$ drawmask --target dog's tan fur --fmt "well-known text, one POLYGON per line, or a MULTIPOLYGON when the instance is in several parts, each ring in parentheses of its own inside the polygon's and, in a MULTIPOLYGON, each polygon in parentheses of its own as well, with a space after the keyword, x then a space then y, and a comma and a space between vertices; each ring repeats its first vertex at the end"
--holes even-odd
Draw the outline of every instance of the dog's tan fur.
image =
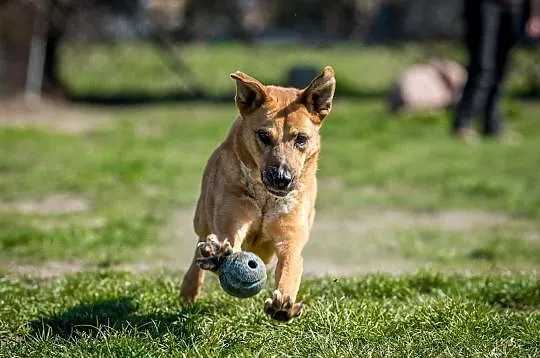
POLYGON ((195 231, 199 238, 193 261, 183 280, 180 292, 183 301, 193 301, 199 296, 204 280, 204 269, 217 270, 220 256, 241 250, 255 252, 267 264, 277 255, 276 277, 276 289, 272 297, 265 302, 265 311, 275 319, 288 320, 300 314, 303 306, 295 301, 299 289, 303 267, 302 250, 309 238, 315 214, 314 209, 317 191, 316 171, 320 147, 319 128, 331 109, 335 87, 334 70, 329 66, 303 90, 264 85, 255 79, 239 71, 230 75, 236 82, 236 92, 235 101, 240 115, 234 123, 226 139, 213 153, 206 166, 194 220, 195 231), (268 165, 288 165, 295 180, 293 189, 284 197, 271 194, 261 178, 261 173, 268 165), (272 143, 265 145, 256 134, 261 128, 271 135, 272 143), (307 143, 300 149, 297 134, 308 138, 307 143))

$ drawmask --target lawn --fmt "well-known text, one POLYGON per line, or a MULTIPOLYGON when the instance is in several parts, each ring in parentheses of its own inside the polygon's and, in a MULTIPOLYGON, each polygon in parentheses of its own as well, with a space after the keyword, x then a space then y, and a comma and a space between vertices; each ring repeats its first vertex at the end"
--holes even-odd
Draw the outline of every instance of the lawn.
POLYGON ((205 297, 196 305, 180 306, 177 299, 177 274, 145 275, 114 272, 101 272, 92 274, 79 274, 44 282, 25 279, 1 281, 2 303, 0 314, 6 318, 0 330, 2 337, 2 347, 6 356, 104 356, 108 357, 233 356, 312 356, 331 357, 402 356, 537 357, 540 353, 540 320, 538 316, 540 293, 538 282, 527 276, 475 277, 462 277, 421 274, 397 277, 372 275, 356 278, 306 280, 301 295, 310 309, 300 319, 289 324, 271 322, 263 313, 260 299, 238 300, 224 295, 213 281, 205 297))
MULTIPOLYGON (((516 144, 491 140, 468 146, 448 138, 449 111, 389 116, 384 103, 384 92, 397 72, 423 55, 415 45, 397 49, 356 47, 347 45, 320 49, 279 46, 248 49, 234 43, 210 46, 195 45, 185 49, 186 59, 207 91, 215 95, 232 94, 234 82, 227 75, 238 68, 268 83, 281 83, 287 67, 302 60, 321 66, 333 64, 340 88, 333 111, 322 129, 323 147, 320 161, 318 213, 312 238, 305 251, 306 275, 299 297, 308 306, 304 316, 290 324, 279 324, 264 317, 261 306, 272 286, 253 299, 230 299, 211 279, 199 303, 184 307, 177 301, 177 287, 193 251, 195 239, 190 225, 202 171, 206 158, 224 136, 236 113, 232 102, 162 103, 132 107, 45 106, 37 113, 0 113, 0 356, 314 356, 540 356, 540 200, 538 143, 540 103, 510 97, 521 90, 525 80, 519 70, 512 74, 503 108, 522 137, 516 144)), ((75 93, 166 93, 182 86, 149 47, 130 44, 118 47, 96 46, 64 48, 63 76, 75 93)), ((464 58, 458 49, 439 49, 457 59, 464 58)), ((527 63, 526 53, 518 53, 517 63, 527 63)))

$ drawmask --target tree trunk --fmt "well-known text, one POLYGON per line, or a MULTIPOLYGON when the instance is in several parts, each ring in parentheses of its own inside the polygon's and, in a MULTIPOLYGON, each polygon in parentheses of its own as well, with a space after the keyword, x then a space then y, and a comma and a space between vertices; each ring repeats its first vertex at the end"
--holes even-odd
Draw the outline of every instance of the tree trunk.
POLYGON ((67 95, 65 88, 60 80, 59 69, 59 46, 61 39, 60 35, 49 31, 47 38, 47 45, 45 54, 44 71, 44 75, 42 89, 42 93, 47 96, 64 97, 67 95))
MULTIPOLYGON (((12 0, 4 3, 0 7, 0 99, 8 99, 23 96, 27 86, 28 67, 31 50, 32 39, 36 32, 36 22, 37 16, 46 16, 39 12, 32 3, 22 0, 12 0)), ((41 86, 37 90, 44 96, 56 95, 63 95, 64 91, 58 76, 58 46, 61 35, 54 29, 47 27, 46 33, 40 35, 47 39, 41 86)), ((46 17, 45 21, 50 21, 46 17)))

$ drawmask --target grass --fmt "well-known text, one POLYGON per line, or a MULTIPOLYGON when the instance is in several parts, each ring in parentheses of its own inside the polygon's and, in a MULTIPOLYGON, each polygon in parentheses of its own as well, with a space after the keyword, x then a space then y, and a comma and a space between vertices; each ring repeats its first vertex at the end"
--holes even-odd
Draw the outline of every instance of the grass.
POLYGON ((358 356, 473 356, 535 357, 540 353, 540 314, 540 281, 526 276, 474 277, 465 278, 422 273, 412 276, 395 277, 376 275, 358 278, 310 280, 305 282, 301 294, 309 308, 303 317, 289 325, 270 322, 263 314, 260 299, 237 300, 221 294, 215 282, 211 282, 209 294, 197 305, 179 306, 177 299, 177 276, 165 273, 149 276, 107 271, 88 275, 76 275, 36 284, 33 280, 2 281, 2 301, 0 330, 4 351, 11 356, 103 356, 114 357, 137 356, 153 357, 164 356, 299 356, 349 357, 358 356))
MULTIPOLYGON (((320 47, 307 47, 294 44, 286 45, 275 44, 247 47, 239 44, 223 42, 208 45, 200 44, 185 45, 178 49, 183 61, 188 65, 202 88, 209 93, 215 95, 231 92, 231 84, 228 74, 237 70, 256 75, 259 80, 269 83, 283 83, 290 67, 294 65, 311 65, 321 67, 330 64, 334 67, 339 85, 337 91, 343 93, 372 96, 382 95, 386 93, 388 84, 394 79, 395 75, 412 63, 422 61, 427 57, 448 57, 463 63, 467 60, 465 53, 454 45, 444 43, 425 47, 409 44, 404 44, 395 48, 377 47, 366 48, 354 43, 320 47)), ((188 84, 184 74, 172 74, 165 59, 167 55, 158 51, 153 46, 136 43, 119 46, 101 45, 71 44, 64 50, 67 61, 63 64, 62 75, 76 94, 81 94, 140 93, 162 94, 181 89, 188 84)), ((527 86, 535 85, 531 80, 530 71, 538 54, 538 49, 521 49, 515 54, 510 87, 513 92, 527 92, 527 86)))
MULTIPOLYGON (((76 260, 103 265, 140 260, 140 250, 121 250, 126 246, 137 248, 152 247, 174 208, 192 205, 197 197, 202 168, 209 154, 225 134, 236 113, 232 105, 197 104, 118 109, 111 124, 82 135, 65 134, 41 129, 0 128, 1 175, 0 196, 8 203, 23 199, 39 199, 55 193, 70 193, 87 199, 91 203, 89 212, 69 214, 21 214, 15 211, 5 212, 0 220, 0 258, 31 262, 46 260, 76 260), (104 223, 96 228, 91 223, 97 221, 104 223)), ((351 218, 364 210, 401 210, 417 212, 471 209, 503 213, 513 218, 506 224, 502 223, 495 228, 509 233, 510 237, 525 236, 538 231, 537 219, 540 214, 540 189, 536 184, 536 167, 540 157, 537 147, 538 124, 531 119, 540 108, 538 104, 523 104, 512 125, 525 136, 519 146, 502 145, 496 142, 488 142, 472 147, 459 145, 447 137, 447 114, 442 113, 427 117, 418 116, 388 119, 379 100, 340 100, 323 128, 323 149, 320 164, 321 189, 318 204, 320 217, 351 218), (519 223, 522 217, 528 225, 509 225, 515 222, 519 223)), ((461 235, 462 240, 450 240, 444 232, 435 234, 439 239, 432 241, 432 246, 440 245, 442 251, 460 241, 470 250, 470 239, 481 232, 476 229, 461 235)), ((538 241, 532 239, 516 258, 530 264, 536 261, 528 254, 540 252, 538 241)), ((404 237, 405 243, 414 232, 404 235, 384 230, 385 235, 404 237)), ((492 235, 488 229, 482 231, 482 236, 492 235)), ((179 239, 189 242, 190 235, 179 239)))
MULTIPOLYGON (((68 120, 89 123, 90 130, 74 133, 61 132, 44 117, 39 125, 15 126, 0 120, 0 356, 375 356, 540 356, 540 284, 537 273, 540 268, 540 189, 538 182, 539 103, 505 98, 503 109, 511 119, 512 128, 524 136, 517 146, 488 140, 471 147, 459 144, 448 137, 449 112, 388 115, 382 95, 398 71, 423 56, 414 45, 399 49, 342 47, 320 49, 279 46, 250 49, 234 44, 186 47, 185 58, 210 94, 232 93, 233 85, 227 74, 239 68, 269 83, 280 83, 288 66, 304 60, 319 66, 332 63, 338 75, 338 86, 344 86, 322 131, 323 147, 320 161, 318 214, 312 238, 305 251, 306 279, 299 296, 309 307, 304 317, 286 326, 269 321, 262 313, 263 293, 254 299, 238 300, 225 296, 212 279, 199 304, 182 307, 177 300, 177 285, 193 250, 194 239, 190 223, 205 161, 227 131, 236 114, 233 104, 200 102, 107 108, 82 107, 68 120), (36 203, 59 193, 81 199, 89 205, 86 211, 57 211, 19 209, 22 202, 36 203), (310 266, 318 273, 325 267, 353 277, 310 277, 310 266), (75 265, 84 272, 64 276, 54 265, 75 265), (56 277, 50 278, 24 274, 28 267, 56 277), (407 273, 394 276, 374 273, 378 271, 407 273)), ((77 94, 97 93, 104 95, 128 90, 137 93, 165 93, 182 87, 148 47, 133 44, 117 47, 96 46, 65 48, 63 76, 77 94)), ((523 80, 514 72, 508 89, 513 93, 520 90, 523 80)), ((446 49, 453 58, 463 58, 461 51, 446 49)), ((516 61, 530 61, 519 52, 516 61)))
MULTIPOLYGON (((393 73, 403 68, 413 60, 420 58, 417 47, 371 51, 360 51, 356 45, 344 45, 336 47, 296 49, 294 45, 276 45, 251 48, 236 44, 225 43, 212 45, 190 45, 181 48, 182 59, 188 64, 203 88, 210 93, 216 95, 231 92, 231 81, 228 74, 237 70, 257 75, 258 79, 264 82, 282 83, 285 79, 286 72, 291 65, 306 64, 322 67, 330 63, 335 69, 342 88, 346 87, 360 93, 379 93, 384 90, 384 84, 392 80, 393 73), (380 71, 377 76, 362 76, 372 70, 374 62, 392 70, 387 72, 380 71), (343 76, 344 72, 354 69, 357 76, 343 76)), ((89 48, 71 46, 64 51, 70 59, 63 70, 63 76, 69 80, 70 87, 77 93, 83 94, 89 91, 96 93, 111 93, 128 90, 134 93, 163 93, 181 88, 185 83, 182 75, 172 75, 166 64, 161 58, 162 54, 150 46, 142 46, 138 44, 114 47, 100 45, 89 48), (136 68, 136 77, 132 74, 136 68), (86 69, 81 73, 80 68, 86 69)))

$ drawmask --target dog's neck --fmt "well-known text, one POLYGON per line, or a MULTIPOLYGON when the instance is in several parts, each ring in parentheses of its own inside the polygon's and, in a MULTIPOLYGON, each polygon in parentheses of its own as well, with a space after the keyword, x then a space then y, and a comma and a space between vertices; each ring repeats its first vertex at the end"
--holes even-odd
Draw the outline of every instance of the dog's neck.
POLYGON ((263 186, 262 181, 254 176, 254 171, 247 166, 237 154, 237 158, 239 165, 239 172, 240 178, 239 182, 243 184, 248 192, 250 196, 256 197, 257 192, 260 191, 260 188, 256 188, 263 186))
POLYGON ((262 184, 260 179, 257 175, 252 168, 255 167, 255 160, 244 146, 237 130, 239 126, 235 124, 232 131, 231 135, 232 143, 232 151, 235 158, 238 164, 239 171, 238 175, 241 182, 247 182, 250 187, 253 186, 259 182, 262 184))

